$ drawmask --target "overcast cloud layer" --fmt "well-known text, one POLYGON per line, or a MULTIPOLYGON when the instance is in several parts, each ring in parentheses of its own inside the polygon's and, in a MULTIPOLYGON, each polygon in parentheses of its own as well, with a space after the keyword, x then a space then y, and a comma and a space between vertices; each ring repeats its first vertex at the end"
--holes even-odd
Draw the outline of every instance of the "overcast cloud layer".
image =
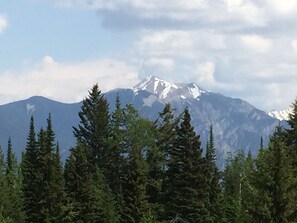
MULTIPOLYGON (((146 0, 53 0, 53 4, 58 8, 87 11, 98 15, 98 24, 110 32, 132 36, 132 46, 127 49, 112 49, 110 54, 104 58, 83 61, 79 63, 66 63, 60 62, 45 54, 43 58, 18 72, 8 71, 1 78, 2 87, 0 93, 9 100, 16 97, 15 92, 5 87, 14 82, 19 83, 20 94, 24 97, 38 94, 69 102, 82 99, 86 92, 94 82, 105 83, 101 87, 103 91, 109 90, 117 87, 131 87, 147 75, 155 75, 172 82, 194 82, 204 88, 230 96, 244 99, 259 108, 265 110, 274 108, 281 109, 290 106, 297 95, 297 1, 292 0, 146 0), (45 83, 37 87, 37 83, 45 83)), ((7 17, 0 14, 0 36, 4 33, 7 26, 7 17)))

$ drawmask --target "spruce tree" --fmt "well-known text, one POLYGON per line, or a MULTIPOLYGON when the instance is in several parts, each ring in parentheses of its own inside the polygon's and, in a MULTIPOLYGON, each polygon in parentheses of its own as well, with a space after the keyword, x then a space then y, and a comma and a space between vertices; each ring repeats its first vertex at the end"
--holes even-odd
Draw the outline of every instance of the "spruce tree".
POLYGON ((222 215, 221 194, 221 188, 219 184, 220 178, 220 172, 216 165, 216 153, 214 144, 213 133, 213 129, 211 124, 209 134, 209 139, 207 143, 206 150, 205 159, 206 169, 207 188, 207 192, 206 192, 208 196, 207 208, 210 213, 210 215, 208 219, 207 218, 207 222, 220 222, 222 219, 222 215))
POLYGON ((139 223, 144 221, 147 218, 152 216, 148 216, 150 208, 148 202, 148 197, 146 192, 147 182, 148 166, 145 157, 149 152, 150 149, 155 146, 155 139, 152 130, 153 126, 151 122, 141 117, 140 116, 135 108, 131 105, 127 105, 125 109, 124 122, 125 120, 124 144, 125 148, 128 153, 126 165, 123 180, 123 192, 124 206, 122 218, 122 222, 132 222, 139 223))
POLYGON ((5 208, 5 212, 7 216, 9 216, 12 221, 15 222, 24 222, 23 205, 21 194, 21 177, 19 171, 19 167, 17 159, 14 152, 13 152, 11 139, 9 136, 8 143, 7 153, 6 160, 6 177, 7 191, 7 195, 9 198, 5 208))
POLYGON ((289 120, 287 121, 291 128, 287 130, 288 136, 289 145, 291 145, 296 154, 297 152, 297 99, 295 99, 295 101, 292 106, 293 111, 290 115, 289 113, 289 120))
POLYGON ((87 151, 87 157, 89 161, 94 167, 98 166, 101 171, 103 171, 104 175, 106 176, 107 163, 108 159, 106 156, 107 151, 107 139, 109 135, 109 118, 108 103, 102 94, 97 84, 93 86, 93 87, 89 93, 89 96, 83 100, 81 110, 78 114, 80 119, 80 123, 77 127, 73 127, 75 136, 79 142, 83 143, 86 147, 87 151))
POLYGON ((170 151, 172 150, 176 137, 176 130, 179 118, 175 118, 174 114, 174 110, 169 103, 164 105, 164 109, 159 114, 159 116, 155 123, 156 133, 156 146, 150 151, 148 159, 149 168, 148 177, 148 181, 147 190, 149 203, 150 203, 155 214, 157 219, 160 220, 163 218, 167 198, 165 194, 165 179, 169 161, 170 159, 170 151))
POLYGON ((43 218, 40 214, 42 211, 42 203, 40 202, 41 186, 43 180, 42 176, 40 172, 41 170, 40 153, 38 148, 37 143, 34 124, 34 119, 32 115, 30 122, 29 132, 27 140, 27 144, 24 156, 22 162, 21 167, 23 179, 22 188, 24 203, 25 218, 25 222, 32 223, 38 223, 43 222, 43 218))
POLYGON ((247 159, 243 151, 239 150, 236 154, 232 154, 228 159, 223 175, 223 180, 224 204, 224 208, 225 218, 226 222, 247 222, 245 223, 252 222, 249 211, 250 207, 251 195, 252 197, 250 177, 252 165, 253 160, 250 155, 247 159))
POLYGON ((178 217, 184 221, 193 222, 205 222, 209 218, 209 213, 206 207, 207 200, 206 189, 207 180, 206 180, 204 164, 202 157, 202 152, 200 145, 199 135, 196 134, 191 124, 191 118, 187 107, 184 111, 181 123, 177 130, 177 137, 173 148, 170 155, 170 162, 168 166, 166 195, 168 198, 168 202, 166 206, 166 218, 171 219, 178 217))
POLYGON ((297 218, 297 194, 295 189, 297 185, 296 170, 293 166, 294 159, 290 154, 290 150, 286 143, 286 138, 284 131, 281 127, 277 127, 275 133, 271 136, 268 148, 267 150, 262 150, 258 156, 256 162, 256 169, 254 181, 254 185, 256 192, 256 206, 254 212, 254 219, 260 222, 275 222, 279 223, 292 222, 296 222, 297 218))
POLYGON ((60 222, 62 217, 62 209, 64 189, 63 175, 62 170, 60 158, 60 154, 57 154, 57 150, 55 140, 55 136, 52 125, 51 116, 50 113, 47 122, 47 126, 46 130, 41 129, 38 135, 38 143, 40 158, 40 174, 42 178, 42 181, 40 185, 41 193, 40 201, 43 205, 41 214, 45 222, 60 222))
POLYGON ((6 178, 6 165, 4 155, 1 146, 0 147, 0 219, 6 220, 10 219, 6 212, 5 212, 7 205, 7 204, 9 201, 8 192, 8 188, 6 178))
POLYGON ((112 113, 110 119, 110 135, 108 139, 108 146, 109 148, 107 152, 107 160, 108 158, 106 173, 106 179, 110 189, 115 196, 117 203, 117 208, 120 214, 122 213, 123 205, 123 192, 122 183, 123 171, 126 165, 126 160, 124 156, 127 152, 124 146, 124 128, 125 130, 124 121, 124 110, 121 106, 120 99, 119 95, 117 95, 116 100, 116 104, 115 109, 112 113))
POLYGON ((65 188, 67 196, 67 200, 68 204, 71 208, 71 217, 69 222, 75 222, 79 223, 88 222, 102 222, 107 223, 118 222, 118 216, 115 209, 114 202, 111 195, 105 192, 106 186, 105 188, 104 177, 101 172, 96 166, 95 172, 93 171, 94 167, 92 167, 87 158, 87 149, 83 143, 78 142, 76 147, 71 149, 69 158, 66 160, 65 171, 65 188))

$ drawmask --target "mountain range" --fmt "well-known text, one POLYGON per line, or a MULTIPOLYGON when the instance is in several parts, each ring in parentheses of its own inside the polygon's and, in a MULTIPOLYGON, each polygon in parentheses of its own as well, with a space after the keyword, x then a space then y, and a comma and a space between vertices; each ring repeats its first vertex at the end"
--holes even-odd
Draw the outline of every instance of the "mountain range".
MULTIPOLYGON (((109 103, 111 111, 114 110, 116 97, 119 93, 122 105, 128 104, 132 104, 139 110, 140 114, 152 120, 156 120, 166 103, 170 103, 176 110, 176 114, 181 113, 185 107, 188 107, 192 120, 192 124, 201 138, 202 145, 204 148, 208 137, 210 124, 213 126, 215 144, 217 149, 218 164, 222 167, 223 161, 226 157, 227 153, 240 149, 246 152, 250 151, 253 155, 257 154, 261 135, 267 144, 269 136, 273 131, 276 125, 286 125, 286 121, 281 121, 256 108, 247 102, 240 99, 227 97, 221 94, 208 91, 199 86, 194 83, 170 83, 153 76, 149 76, 131 89, 115 89, 104 94, 109 103)), ((69 148, 75 144, 75 142, 72 131, 72 126, 77 126, 79 122, 78 113, 83 102, 67 104, 55 101, 39 96, 35 96, 28 99, 14 102, 0 106, 0 142, 4 151, 6 148, 8 137, 12 138, 13 146, 19 158, 22 150, 25 148, 31 114, 34 116, 36 130, 46 126, 46 119, 51 112, 51 114, 54 130, 62 152, 63 160, 67 157, 69 148)))

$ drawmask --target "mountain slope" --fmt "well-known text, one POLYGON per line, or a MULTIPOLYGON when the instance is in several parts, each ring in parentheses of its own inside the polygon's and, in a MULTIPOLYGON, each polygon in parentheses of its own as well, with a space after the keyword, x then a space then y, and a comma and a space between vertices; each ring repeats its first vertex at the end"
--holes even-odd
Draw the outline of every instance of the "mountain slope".
MULTIPOLYGON (((188 84, 180 83, 173 84, 162 80, 156 77, 148 77, 132 89, 116 89, 106 93, 105 96, 109 103, 111 112, 114 108, 116 94, 120 95, 122 105, 129 104, 133 104, 140 112, 144 116, 152 120, 156 120, 158 114, 163 108, 166 103, 171 103, 178 115, 187 106, 192 116, 192 123, 196 130, 201 136, 202 145, 205 145, 208 135, 210 125, 213 124, 214 137, 218 151, 218 156, 221 160, 226 157, 226 152, 242 149, 247 152, 249 150, 255 155, 257 152, 261 135, 267 143, 269 135, 279 123, 278 120, 257 109, 248 103, 239 99, 235 99, 205 90, 197 85, 193 83, 188 84)), ((37 132, 41 126, 45 126, 48 115, 51 112, 54 129, 61 148, 63 152, 63 159, 67 156, 68 149, 75 144, 72 132, 72 126, 77 126, 79 119, 77 114, 80 110, 81 103, 68 104, 57 102, 41 97, 33 97, 26 100, 16 102, 0 106, 0 142, 5 151, 8 137, 12 137, 14 148, 19 152, 25 148, 26 139, 29 126, 30 116, 34 115, 37 132)))
MULTIPOLYGON (((107 97, 113 96, 108 100, 114 101, 116 93, 119 93, 120 97, 133 104, 140 110, 141 114, 152 119, 156 119, 158 114, 162 109, 165 103, 171 103, 179 114, 186 107, 188 107, 192 117, 192 123, 196 130, 201 136, 201 140, 204 146, 207 139, 210 125, 213 124, 214 137, 218 151, 218 157, 222 158, 226 158, 226 154, 235 150, 241 149, 246 152, 251 151, 253 155, 256 155, 259 146, 261 135, 267 143, 270 134, 272 133, 276 125, 280 124, 279 120, 269 116, 264 112, 254 107, 245 101, 224 96, 220 94, 207 91, 193 83, 187 84, 172 84, 155 77, 149 77, 133 88, 133 91, 128 89, 123 90, 119 88, 117 91, 106 93, 107 97)), ((287 125, 283 121, 281 125, 287 125)))
POLYGON ((68 148, 74 144, 74 140, 72 132, 72 125, 76 124, 79 120, 77 114, 80 109, 81 103, 67 104, 58 102, 39 96, 35 96, 25 100, 19 101, 0 106, 0 142, 4 151, 6 150, 8 137, 11 136, 14 149, 15 149, 19 158, 22 150, 25 148, 31 115, 33 115, 35 123, 35 131, 38 132, 41 127, 46 127, 46 120, 48 117, 49 113, 51 113, 53 125, 62 151, 66 156, 68 148))

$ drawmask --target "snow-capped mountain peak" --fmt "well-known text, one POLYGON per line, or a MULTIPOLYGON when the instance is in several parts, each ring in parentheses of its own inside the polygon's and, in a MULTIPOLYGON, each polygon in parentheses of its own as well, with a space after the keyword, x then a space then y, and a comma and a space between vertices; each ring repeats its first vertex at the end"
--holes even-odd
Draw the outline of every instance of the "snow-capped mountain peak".
POLYGON ((166 97, 166 93, 168 93, 172 88, 174 89, 178 89, 178 86, 175 85, 160 79, 158 77, 154 76, 150 76, 146 78, 134 87, 134 92, 141 90, 147 91, 153 94, 160 95, 164 94, 163 95, 163 97, 166 97))
POLYGON ((165 102, 168 102, 177 98, 186 99, 192 98, 197 99, 201 94, 205 92, 206 91, 200 88, 200 87, 193 83, 189 84, 180 84, 170 83, 159 78, 155 76, 149 76, 142 81, 133 88, 134 92, 136 93, 141 90, 149 92, 152 94, 156 95, 159 99, 165 102))
POLYGON ((279 110, 271 110, 267 112, 268 115, 274 118, 278 119, 282 121, 282 120, 286 120, 286 122, 289 118, 289 113, 290 115, 293 111, 293 109, 294 108, 290 107, 289 108, 281 110, 277 111, 279 110))

